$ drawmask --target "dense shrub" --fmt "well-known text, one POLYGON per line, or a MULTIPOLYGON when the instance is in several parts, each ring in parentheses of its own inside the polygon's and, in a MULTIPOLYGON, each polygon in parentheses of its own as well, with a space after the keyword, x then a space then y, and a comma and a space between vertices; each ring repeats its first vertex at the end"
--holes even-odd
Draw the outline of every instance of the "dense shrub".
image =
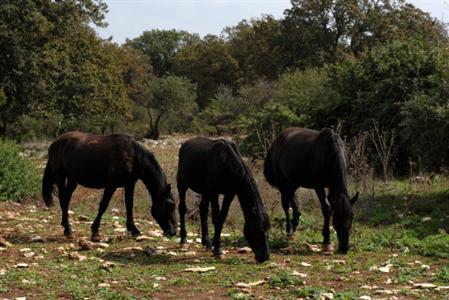
POLYGON ((0 201, 9 200, 13 200, 17 201, 31 197, 36 196, 39 190, 39 181, 40 183, 38 172, 34 163, 26 157, 23 157, 20 146, 11 141, 0 141, 0 201))

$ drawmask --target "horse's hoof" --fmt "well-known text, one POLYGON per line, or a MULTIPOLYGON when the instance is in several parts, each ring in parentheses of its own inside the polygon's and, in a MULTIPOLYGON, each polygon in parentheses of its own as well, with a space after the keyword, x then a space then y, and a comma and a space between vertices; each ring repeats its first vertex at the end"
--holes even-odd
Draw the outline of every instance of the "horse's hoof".
POLYGON ((220 260, 224 258, 224 253, 215 253, 213 254, 215 258, 215 259, 219 259, 220 260))
POLYGON ((91 237, 91 241, 94 242, 100 242, 101 238, 100 235, 92 235, 91 237))
POLYGON ((323 251, 326 252, 333 252, 334 250, 333 244, 329 243, 330 244, 323 244, 323 251))
POLYGON ((138 232, 131 232, 131 236, 134 240, 135 239, 141 235, 140 231, 136 231, 138 232))
POLYGON ((186 243, 181 243, 180 246, 182 249, 187 249, 188 248, 188 244, 186 243))

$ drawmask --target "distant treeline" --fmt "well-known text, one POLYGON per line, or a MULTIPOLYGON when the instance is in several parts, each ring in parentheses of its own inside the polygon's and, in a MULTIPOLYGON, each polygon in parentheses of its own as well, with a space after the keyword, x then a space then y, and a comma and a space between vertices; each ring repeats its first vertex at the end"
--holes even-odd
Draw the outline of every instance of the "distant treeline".
POLYGON ((406 172, 417 166, 421 170, 438 170, 449 166, 449 45, 446 25, 410 4, 400 0, 293 0, 280 20, 267 15, 223 29, 221 36, 210 35, 200 38, 197 34, 173 30, 150 30, 120 46, 99 38, 90 25, 105 26, 103 19, 108 7, 100 0, 4 0, 0 6, 0 135, 20 140, 55 136, 62 132, 73 129, 100 132, 124 131, 139 136, 158 138, 160 133, 191 132, 214 135, 229 134, 236 136, 243 152, 255 157, 261 157, 274 136, 286 126, 302 126, 314 128, 333 127, 361 157, 367 157, 369 164, 384 169, 385 165, 393 165, 396 172, 406 172))

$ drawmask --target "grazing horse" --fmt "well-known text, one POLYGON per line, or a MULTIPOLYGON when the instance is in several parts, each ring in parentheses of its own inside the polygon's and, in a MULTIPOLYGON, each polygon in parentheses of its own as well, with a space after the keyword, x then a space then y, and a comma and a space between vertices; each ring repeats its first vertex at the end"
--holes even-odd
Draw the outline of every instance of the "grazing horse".
POLYGON ((268 241, 269 219, 251 172, 244 163, 235 145, 223 139, 213 140, 203 137, 195 137, 183 143, 179 152, 179 161, 177 177, 177 185, 180 199, 179 208, 181 231, 181 246, 187 242, 186 235, 185 221, 186 205, 185 200, 186 192, 188 188, 203 196, 200 205, 200 211, 202 230, 202 241, 203 245, 209 244, 207 224, 208 207, 210 202, 212 210, 212 218, 215 230, 213 241, 214 250, 213 252, 216 257, 221 257, 222 253, 220 242, 221 231, 228 213, 229 207, 235 195, 237 195, 243 212, 245 221, 244 234, 258 262, 269 260, 269 248, 268 241), (220 211, 218 199, 219 194, 223 194, 224 198, 221 210, 220 211))
POLYGON ((314 189, 320 201, 324 219, 323 234, 324 239, 323 243, 325 250, 330 250, 330 219, 332 214, 333 226, 336 230, 339 243, 339 252, 347 253, 349 246, 349 238, 353 217, 353 211, 352 207, 358 198, 358 193, 350 200, 348 195, 346 178, 347 164, 346 150, 339 136, 327 128, 319 131, 303 128, 287 128, 276 137, 267 154, 264 164, 264 175, 269 184, 279 189, 283 208, 285 212, 287 225, 287 234, 291 237, 298 224, 300 215, 298 202, 295 196, 296 189, 300 187, 314 189), (290 222, 289 207, 293 209, 293 228, 290 222), (325 188, 329 190, 326 200, 325 188))
POLYGON ((176 226, 175 203, 165 176, 153 154, 129 136, 124 134, 96 135, 74 131, 65 133, 56 139, 49 147, 49 157, 44 173, 42 189, 43 198, 47 206, 51 206, 53 202, 52 195, 55 185, 57 186, 59 199, 62 212, 62 225, 64 229, 64 236, 72 237, 72 230, 68 218, 69 203, 73 192, 78 184, 89 188, 104 189, 97 216, 91 227, 93 241, 98 241, 101 218, 107 208, 112 196, 117 188, 124 187, 127 216, 127 229, 134 238, 141 234, 134 224, 133 215, 133 195, 136 181, 141 179, 151 195, 153 202, 151 213, 166 235, 176 235, 176 226))

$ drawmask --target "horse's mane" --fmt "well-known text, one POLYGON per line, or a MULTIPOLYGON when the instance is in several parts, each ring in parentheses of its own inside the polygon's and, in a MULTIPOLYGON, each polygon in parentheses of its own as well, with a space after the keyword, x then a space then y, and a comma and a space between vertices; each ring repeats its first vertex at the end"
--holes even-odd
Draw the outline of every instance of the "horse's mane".
POLYGON ((133 151, 134 153, 134 157, 135 163, 140 166, 149 167, 150 173, 154 174, 156 179, 160 180, 161 186, 166 186, 166 179, 164 174, 160 166, 153 153, 148 149, 140 143, 134 140, 131 141, 133 151))
POLYGON ((318 136, 318 140, 322 141, 325 146, 326 164, 325 168, 329 168, 330 174, 332 178, 337 178, 341 180, 344 185, 346 190, 347 161, 346 149, 344 144, 340 137, 329 128, 325 128, 320 131, 318 136))
MULTIPOLYGON (((234 159, 228 161, 228 166, 233 174, 233 175, 237 177, 241 183, 248 185, 252 194, 257 195, 256 199, 260 200, 255 202, 251 203, 252 207, 250 208, 256 208, 258 212, 266 215, 264 219, 265 221, 259 225, 263 226, 262 230, 265 230, 269 228, 269 223, 265 219, 267 219, 267 215, 266 211, 259 194, 256 183, 252 174, 250 170, 243 161, 242 157, 234 143, 222 140, 229 148, 232 155, 234 159)), ((246 205, 250 203, 241 203, 241 205, 246 205)))

